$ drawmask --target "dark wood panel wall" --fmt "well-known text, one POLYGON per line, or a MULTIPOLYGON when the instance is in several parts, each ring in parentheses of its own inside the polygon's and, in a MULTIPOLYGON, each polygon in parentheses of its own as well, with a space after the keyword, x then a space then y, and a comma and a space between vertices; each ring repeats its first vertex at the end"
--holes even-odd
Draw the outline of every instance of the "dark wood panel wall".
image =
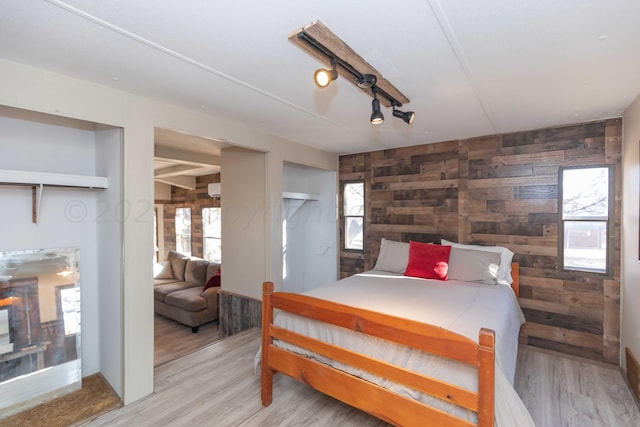
POLYGON ((203 258, 203 252, 202 208, 211 207, 220 207, 220 197, 210 197, 208 193, 208 183, 220 183, 220 173, 209 175, 196 177, 196 190, 188 190, 173 186, 171 189, 171 201, 156 201, 155 204, 162 204, 164 209, 164 253, 166 254, 171 250, 176 250, 175 209, 184 207, 191 208, 191 230, 192 234, 191 243, 192 256, 203 258))
MULTIPOLYGON (((516 254, 514 260, 520 263, 520 303, 527 320, 521 331, 521 343, 616 364, 619 360, 619 326, 621 207, 621 153, 622 119, 612 119, 561 127, 498 135, 342 156, 340 160, 340 183, 362 179, 365 183, 365 231, 363 252, 340 251, 340 275, 344 277, 373 268, 377 258, 381 238, 403 241, 439 242, 440 238, 466 243, 507 246, 516 254), (584 166, 588 165, 613 165, 615 172, 615 209, 612 245, 614 264, 612 277, 558 270, 558 174, 560 166, 584 166)), ((341 242, 344 237, 341 220, 341 242)))

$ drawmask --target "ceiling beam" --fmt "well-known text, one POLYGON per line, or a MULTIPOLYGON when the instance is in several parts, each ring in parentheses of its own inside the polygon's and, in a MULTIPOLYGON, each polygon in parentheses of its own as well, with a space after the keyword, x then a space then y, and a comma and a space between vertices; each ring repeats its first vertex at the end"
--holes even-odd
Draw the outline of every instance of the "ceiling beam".
POLYGON ((156 177, 155 180, 156 181, 174 186, 185 189, 190 190, 196 190, 196 178, 192 176, 186 176, 178 176, 159 178, 156 177))
POLYGON ((154 152, 154 156, 156 160, 169 161, 175 163, 187 164, 199 166, 220 166, 221 164, 219 156, 202 153, 197 153, 168 147, 156 146, 154 152))
MULTIPOLYGON (((387 80, 378 71, 359 55, 320 21, 316 20, 302 28, 296 30, 289 35, 288 39, 309 54, 319 60, 329 68, 331 68, 331 58, 310 45, 300 37, 304 34, 311 38, 321 45, 328 51, 333 53, 337 59, 350 65, 361 74, 371 74, 375 76, 377 80, 375 85, 397 100, 402 104, 410 103, 409 99, 387 80)), ((368 95, 372 96, 370 88, 362 88, 358 86, 354 80, 352 73, 338 65, 337 72, 347 80, 351 82, 368 95)), ((379 98, 380 102, 387 107, 391 107, 391 101, 383 96, 379 98)))
POLYGON ((157 180, 157 178, 169 177, 182 175, 186 172, 193 171, 202 168, 202 166, 196 165, 174 165, 176 166, 171 166, 158 169, 154 171, 154 176, 157 180))

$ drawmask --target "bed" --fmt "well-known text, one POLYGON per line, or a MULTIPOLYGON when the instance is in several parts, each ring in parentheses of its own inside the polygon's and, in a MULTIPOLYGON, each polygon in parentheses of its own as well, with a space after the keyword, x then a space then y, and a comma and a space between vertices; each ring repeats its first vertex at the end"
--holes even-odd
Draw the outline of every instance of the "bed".
MULTIPOLYGON (((508 263, 511 287, 454 274, 446 281, 406 276, 403 270, 408 268, 403 254, 395 259, 385 257, 392 265, 383 265, 384 242, 375 269, 299 294, 273 292, 273 283, 263 283, 262 345, 259 355, 263 406, 271 404, 273 375, 279 372, 305 383, 320 391, 394 425, 484 426, 534 425, 524 405, 513 388, 519 329, 525 320, 517 303, 518 281, 518 264, 508 263)), ((466 271, 469 259, 462 257, 466 271)))

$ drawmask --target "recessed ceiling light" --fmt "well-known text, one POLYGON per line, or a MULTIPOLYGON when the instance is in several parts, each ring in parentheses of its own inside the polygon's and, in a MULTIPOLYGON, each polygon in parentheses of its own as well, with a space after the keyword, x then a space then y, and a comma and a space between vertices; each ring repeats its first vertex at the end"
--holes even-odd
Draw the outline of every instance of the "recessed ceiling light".
POLYGON ((603 40, 607 38, 609 36, 605 34, 604 34, 600 36, 599 35, 599 40, 603 40))

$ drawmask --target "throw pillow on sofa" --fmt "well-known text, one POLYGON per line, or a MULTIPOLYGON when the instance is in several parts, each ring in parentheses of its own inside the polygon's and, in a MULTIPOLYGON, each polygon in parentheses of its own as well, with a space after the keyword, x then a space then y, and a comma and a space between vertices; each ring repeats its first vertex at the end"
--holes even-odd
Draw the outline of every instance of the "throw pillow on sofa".
POLYGON ((217 287, 221 286, 221 268, 219 268, 216 272, 207 282, 204 286, 202 291, 204 292, 207 289, 211 287, 217 287))
POLYGON ((189 258, 181 253, 174 251, 169 251, 167 258, 170 265, 174 276, 173 277, 179 281, 185 281, 185 269, 189 258))
POLYGON ((166 261, 162 261, 164 262, 154 264, 154 279, 173 279, 173 274, 170 263, 166 261))
POLYGON ((198 260, 190 259, 187 263, 185 271, 185 281, 190 282, 204 284, 206 280, 206 275, 207 269, 209 262, 205 260, 198 260))

